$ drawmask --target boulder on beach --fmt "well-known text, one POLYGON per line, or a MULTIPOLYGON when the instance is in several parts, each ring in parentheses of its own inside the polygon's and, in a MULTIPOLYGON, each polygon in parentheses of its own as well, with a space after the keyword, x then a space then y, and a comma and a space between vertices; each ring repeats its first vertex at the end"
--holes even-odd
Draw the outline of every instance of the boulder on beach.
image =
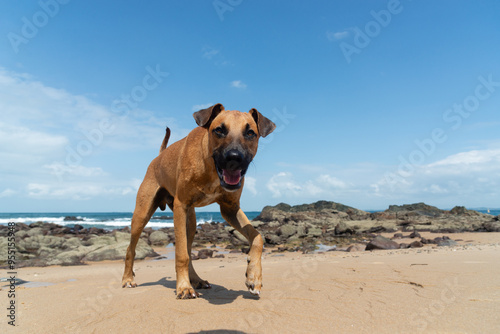
POLYGON ((397 249, 399 248, 399 244, 389 239, 382 236, 377 236, 367 244, 366 249, 367 250, 382 250, 397 249))

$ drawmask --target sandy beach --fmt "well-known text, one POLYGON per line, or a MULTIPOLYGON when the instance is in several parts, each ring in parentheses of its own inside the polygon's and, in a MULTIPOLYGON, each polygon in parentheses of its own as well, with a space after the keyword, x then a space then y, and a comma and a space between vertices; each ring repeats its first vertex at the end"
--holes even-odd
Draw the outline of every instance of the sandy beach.
MULTIPOLYGON (((200 275, 213 284, 211 290, 199 290, 201 297, 195 300, 175 300, 175 272, 173 259, 136 261, 136 280, 139 285, 134 289, 122 289, 120 285, 123 268, 123 261, 95 262, 85 266, 30 268, 17 269, 17 277, 31 283, 16 287, 16 327, 9 326, 3 317, 1 332, 24 333, 217 333, 221 332, 256 333, 354 332, 359 333, 431 332, 448 333, 496 333, 500 327, 500 233, 463 233, 451 235, 454 240, 460 240, 458 246, 450 247, 425 246, 425 248, 351 253, 337 251, 315 254, 265 252, 263 257, 264 285, 260 299, 253 296, 245 289, 244 276, 246 263, 244 254, 226 254, 224 259, 213 258, 195 261, 194 265, 200 275)), ((1 304, 5 314, 9 302, 7 284, 2 281, 1 304)), ((166 255, 166 248, 158 249, 166 255)))

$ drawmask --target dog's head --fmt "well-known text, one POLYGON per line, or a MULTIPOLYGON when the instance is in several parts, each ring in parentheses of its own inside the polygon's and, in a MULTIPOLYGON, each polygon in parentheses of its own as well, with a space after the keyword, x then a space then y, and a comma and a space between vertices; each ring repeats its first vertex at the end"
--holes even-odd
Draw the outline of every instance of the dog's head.
POLYGON ((252 109, 247 113, 225 110, 221 103, 194 113, 193 115, 198 125, 208 130, 208 143, 209 149, 212 154, 216 170, 220 180, 221 186, 228 191, 234 191, 240 188, 244 177, 250 163, 257 152, 259 138, 268 136, 276 127, 274 123, 259 113, 256 109, 252 109))

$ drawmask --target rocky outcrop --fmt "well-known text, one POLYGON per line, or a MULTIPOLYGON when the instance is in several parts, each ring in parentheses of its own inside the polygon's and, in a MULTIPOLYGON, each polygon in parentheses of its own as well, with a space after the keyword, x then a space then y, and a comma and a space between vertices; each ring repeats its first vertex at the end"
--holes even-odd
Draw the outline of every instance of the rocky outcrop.
MULTIPOLYGON (((124 258, 130 239, 130 232, 116 230, 112 232, 96 228, 86 229, 81 226, 65 227, 54 224, 37 222, 29 225, 20 223, 16 225, 16 267, 59 265, 78 265, 90 261, 113 260, 124 258)), ((157 255, 151 247, 147 238, 140 238, 136 250, 136 260, 157 255)), ((7 248, 6 226, 0 226, 0 247, 7 248)), ((7 262, 7 252, 0 252, 0 266, 5 266, 7 262)))
MULTIPOLYGON (((362 248, 373 249, 389 249, 379 246, 383 241, 390 249, 401 248, 418 248, 430 244, 441 246, 453 246, 456 242, 445 236, 432 239, 423 239, 418 231, 428 231, 442 233, 450 233, 466 231, 489 232, 500 232, 500 217, 483 214, 460 206, 447 211, 422 203, 397 206, 391 206, 383 212, 370 213, 334 202, 321 201, 316 203, 293 206, 284 203, 265 207, 259 216, 250 223, 261 233, 267 247, 271 247, 279 251, 300 251, 304 253, 316 251, 318 243, 334 249, 347 249, 357 251, 362 248), (393 239, 407 238, 408 242, 377 239, 377 234, 383 232, 397 232, 393 239)), ((48 223, 38 222, 28 225, 20 223, 16 224, 17 267, 28 266, 67 265, 83 264, 89 261, 124 259, 130 239, 130 229, 127 227, 120 230, 110 231, 94 227, 89 228, 76 224, 72 227, 48 223)), ((248 252, 248 242, 245 237, 226 223, 214 222, 202 224, 198 227, 193 247, 202 248, 214 244, 231 250, 248 252)), ((136 247, 136 259, 142 259, 156 255, 151 246, 164 246, 175 242, 174 228, 161 228, 156 230, 145 228, 136 247)), ((7 249, 8 226, 0 226, 0 249, 7 249)), ((7 252, 0 252, 0 267, 6 266, 7 252)), ((202 251, 196 258, 212 257, 209 252, 202 251)))
MULTIPOLYGON (((355 243, 364 236, 376 233, 401 231, 406 232, 411 232, 411 238, 420 238, 419 231, 429 231, 439 233, 452 233, 470 231, 500 231, 500 223, 497 217, 481 213, 458 206, 449 211, 422 203, 399 205, 391 205, 386 211, 370 213, 341 204, 333 202, 320 201, 315 203, 293 206, 283 203, 273 206, 266 206, 259 216, 252 221, 264 237, 266 243, 270 246, 295 245, 305 245, 314 242, 329 245, 342 245, 348 243, 355 243)), ((417 243, 406 245, 410 247, 418 247, 417 243)))

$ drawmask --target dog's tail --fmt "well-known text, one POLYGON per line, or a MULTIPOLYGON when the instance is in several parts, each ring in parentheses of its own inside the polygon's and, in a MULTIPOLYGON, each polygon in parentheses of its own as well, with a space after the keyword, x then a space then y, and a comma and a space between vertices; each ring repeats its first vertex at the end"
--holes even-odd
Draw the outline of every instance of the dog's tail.
POLYGON ((169 128, 167 126, 166 131, 166 133, 164 139, 160 148, 160 154, 167 146, 170 135, 171 132, 169 128))

